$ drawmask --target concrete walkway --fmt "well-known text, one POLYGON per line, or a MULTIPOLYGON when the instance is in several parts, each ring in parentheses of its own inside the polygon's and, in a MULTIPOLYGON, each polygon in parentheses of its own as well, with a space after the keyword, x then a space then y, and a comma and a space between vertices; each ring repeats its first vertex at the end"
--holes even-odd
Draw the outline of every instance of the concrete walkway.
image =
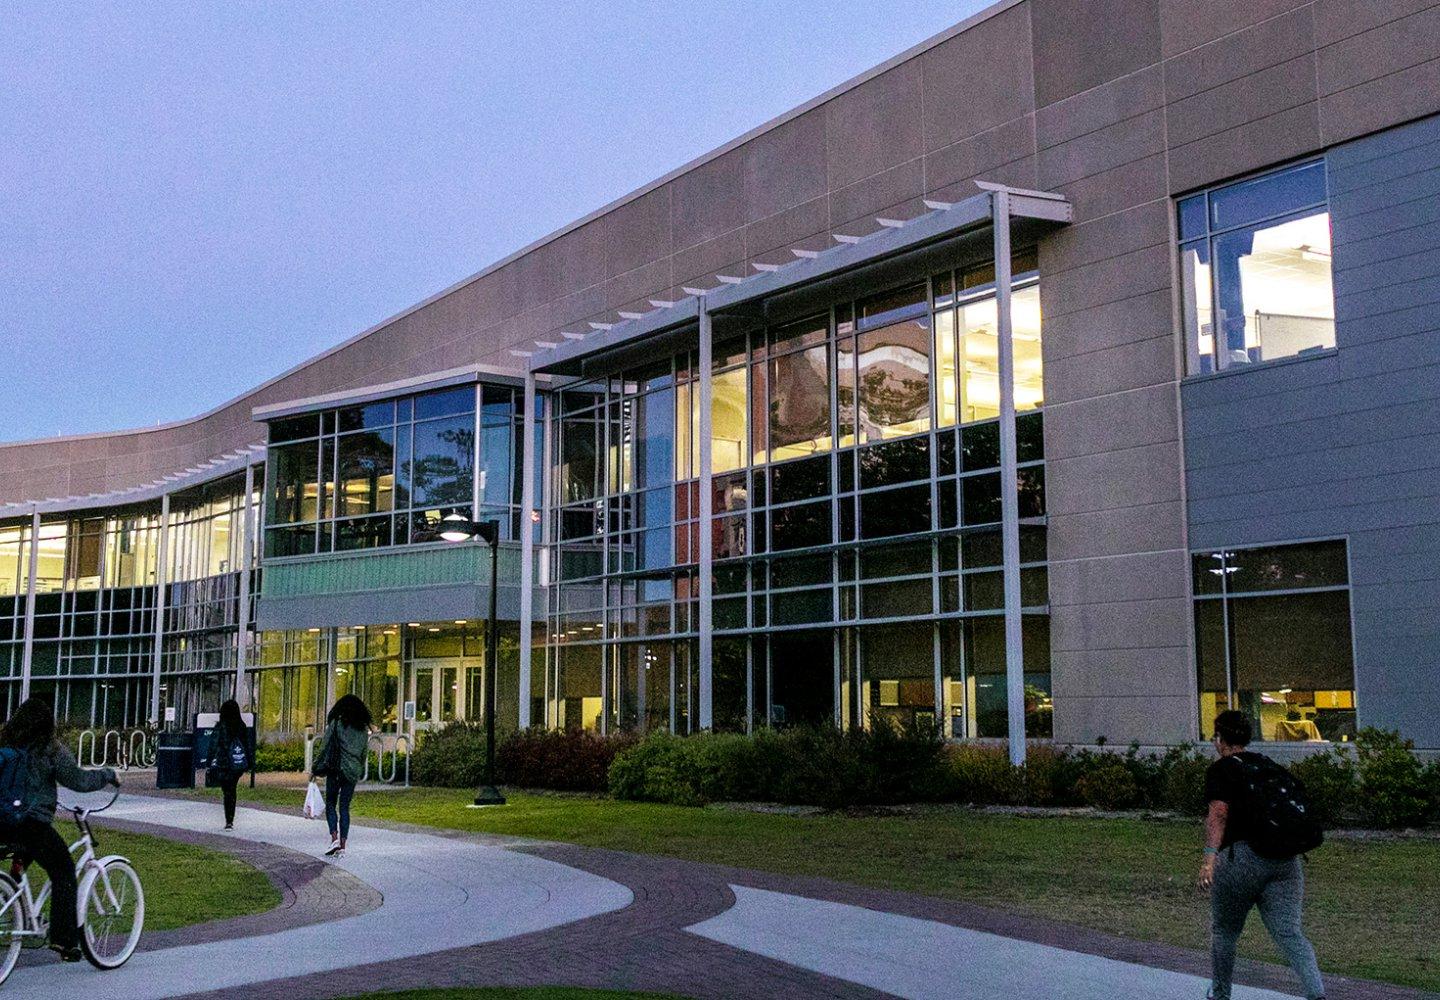
MULTIPOLYGON (((230 990, 263 982, 476 945, 548 929, 629 906, 633 898, 629 889, 607 879, 515 850, 419 833, 356 827, 352 831, 352 849, 336 864, 383 895, 381 907, 363 915, 253 937, 183 946, 140 953, 119 970, 101 972, 84 963, 72 965, 51 964, 18 969, 2 989, 6 997, 52 998, 91 995, 116 1000, 147 1000, 205 991, 230 990)), ((322 822, 262 810, 240 809, 233 835, 318 857, 329 847, 322 822)), ((220 814, 216 804, 131 796, 122 798, 107 815, 119 819, 191 831, 215 831, 220 814)))
MULTIPOLYGON (((1209 983, 1195 976, 1146 966, 851 905, 734 885, 735 905, 723 914, 686 928, 693 934, 845 981, 857 983, 910 1000, 971 1000, 1064 998, 1068 1000, 1112 1000, 1116 997, 1143 997, 1149 1000, 1193 1000, 1204 996, 1209 983)), ((1286 1000, 1286 994, 1236 985, 1234 1000, 1286 1000)))

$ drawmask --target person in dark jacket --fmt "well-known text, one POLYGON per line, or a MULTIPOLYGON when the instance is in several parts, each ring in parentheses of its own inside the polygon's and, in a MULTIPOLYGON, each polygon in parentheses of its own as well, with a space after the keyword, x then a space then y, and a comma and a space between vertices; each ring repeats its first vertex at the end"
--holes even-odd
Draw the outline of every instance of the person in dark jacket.
POLYGON ((237 702, 231 698, 221 705, 219 722, 212 733, 209 757, 205 764, 208 771, 214 774, 216 782, 222 790, 225 825, 224 830, 233 830, 238 782, 251 765, 248 732, 237 702))
POLYGON ((120 786, 113 768, 90 770, 80 768, 72 754, 55 738, 55 719, 49 703, 35 696, 22 703, 0 730, 0 745, 28 752, 27 816, 18 826, 6 831, 5 838, 22 856, 38 863, 51 879, 51 905, 50 946, 66 962, 81 961, 77 913, 77 887, 75 863, 67 844, 52 824, 57 807, 57 784, 79 792, 94 792, 108 785, 120 786))
POLYGON ((362 700, 353 694, 347 694, 338 699, 328 714, 326 728, 314 753, 312 779, 324 774, 326 815, 331 841, 327 856, 338 856, 345 850, 350 826, 350 805, 355 789, 363 773, 372 715, 362 700))

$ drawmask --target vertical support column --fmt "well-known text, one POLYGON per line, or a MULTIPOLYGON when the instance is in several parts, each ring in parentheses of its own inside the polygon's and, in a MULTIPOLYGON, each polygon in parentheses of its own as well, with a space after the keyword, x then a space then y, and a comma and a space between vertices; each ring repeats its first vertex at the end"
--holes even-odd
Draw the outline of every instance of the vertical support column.
POLYGON ((699 535, 698 579, 699 593, 699 654, 698 729, 707 730, 713 727, 712 709, 713 703, 713 581, 712 577, 713 553, 712 517, 713 511, 712 422, 713 374, 713 341, 712 320, 703 295, 699 299, 698 367, 699 409, 698 531, 699 535))
POLYGON ((234 699, 244 707, 248 707, 248 699, 244 700, 246 674, 249 666, 250 636, 248 627, 251 615, 251 569, 254 541, 257 532, 252 521, 252 502, 254 487, 254 469, 247 456, 241 514, 239 553, 240 562, 238 584, 236 671, 234 686, 234 699))
POLYGON ((162 500, 156 567, 156 592, 154 632, 154 644, 152 656, 152 680, 149 716, 151 723, 158 727, 160 723, 160 691, 168 570, 168 558, 170 495, 165 493, 162 500))
POLYGON ((38 571, 38 546, 40 526, 40 515, 37 507, 32 512, 29 549, 27 555, 27 582, 22 663, 22 676, 20 697, 22 701, 29 697, 31 684, 34 638, 36 587, 36 579, 38 571))
POLYGON ((535 413, 536 379, 533 371, 527 371, 524 385, 522 434, 523 438, 521 471, 522 479, 520 520, 521 552, 519 618, 518 727, 523 730, 531 726, 531 681, 533 646, 534 529, 532 517, 535 506, 534 488, 535 466, 535 413))
POLYGON ((1009 192, 1001 190, 991 193, 996 297, 1000 412, 999 425, 1000 439, 1003 579, 1009 749, 1011 764, 1022 765, 1027 755, 1024 710, 1024 682, 1023 635, 1021 610, 1017 452, 1014 383, 1014 357, 1011 303, 1012 267, 1011 254, 1009 192))

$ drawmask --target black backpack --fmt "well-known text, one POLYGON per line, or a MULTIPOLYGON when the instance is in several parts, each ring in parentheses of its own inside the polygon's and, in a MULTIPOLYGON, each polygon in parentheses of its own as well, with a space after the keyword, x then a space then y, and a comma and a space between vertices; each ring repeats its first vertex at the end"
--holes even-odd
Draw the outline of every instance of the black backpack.
POLYGON ((1308 852, 1320 846, 1324 839, 1321 827, 1313 815, 1303 783, 1286 768, 1263 755, 1249 754, 1237 758, 1241 764, 1245 806, 1250 821, 1247 841, 1256 855, 1273 860, 1285 860, 1308 852))
POLYGON ((29 812, 29 805, 27 801, 28 789, 29 754, 25 750, 12 747, 0 748, 0 828, 13 828, 26 818, 29 812))

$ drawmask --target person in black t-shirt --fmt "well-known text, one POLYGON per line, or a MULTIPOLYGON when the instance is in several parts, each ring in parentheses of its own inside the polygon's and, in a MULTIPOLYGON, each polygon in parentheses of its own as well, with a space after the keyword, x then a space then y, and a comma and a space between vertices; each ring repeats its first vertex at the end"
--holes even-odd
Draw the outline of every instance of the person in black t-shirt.
POLYGON ((1206 815, 1204 858, 1199 878, 1200 887, 1212 895, 1212 1000, 1230 1000, 1236 946, 1251 908, 1258 907, 1265 926, 1304 986, 1306 1000, 1323 1000, 1324 991, 1313 948, 1301 929, 1305 877, 1298 857, 1276 860, 1259 856, 1249 845, 1253 821, 1246 795, 1245 759, 1263 756, 1247 750, 1252 731, 1249 719, 1240 711, 1225 711, 1216 716, 1214 746, 1220 758, 1208 767, 1205 780, 1206 815))

